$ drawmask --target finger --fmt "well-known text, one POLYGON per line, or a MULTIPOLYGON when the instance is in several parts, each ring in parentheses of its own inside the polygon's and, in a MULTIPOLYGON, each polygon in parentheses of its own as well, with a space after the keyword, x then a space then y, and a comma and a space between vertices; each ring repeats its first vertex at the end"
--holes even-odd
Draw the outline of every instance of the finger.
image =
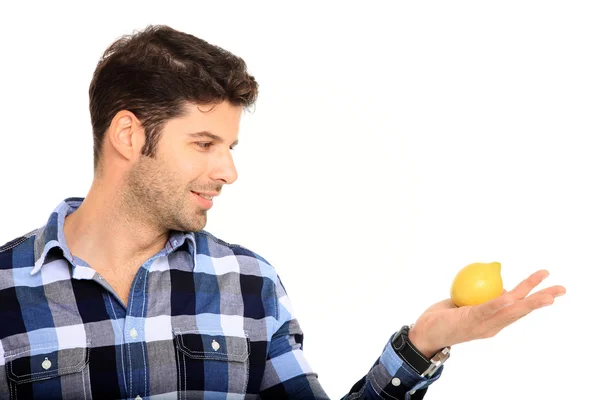
POLYGON ((507 323, 503 327, 503 328, 517 321, 530 313, 535 310, 541 308, 554 304, 554 299, 565 294, 566 292, 563 286, 555 286, 554 287, 548 288, 534 294, 528 297, 527 300, 532 302, 529 307, 531 311, 519 315, 513 318, 507 323))
POLYGON ((510 305, 514 304, 515 300, 511 296, 507 295, 508 293, 507 289, 502 289, 502 295, 483 304, 473 307, 472 311, 472 315, 476 318, 480 320, 484 320, 490 317, 499 311, 510 305))
POLYGON ((548 290, 554 288, 547 288, 530 296, 523 300, 519 301, 513 305, 497 312, 495 315, 486 322, 486 330, 491 330, 498 331, 513 323, 527 315, 533 311, 546 306, 552 305, 554 302, 553 290, 548 290))
MULTIPOLYGON (((514 295, 515 289, 509 293, 503 288, 502 295, 483 304, 473 307, 470 314, 476 319, 480 321, 486 320, 505 308, 513 305, 513 304, 520 299, 514 295)), ((559 285, 558 285, 544 289, 536 293, 535 295, 540 296, 549 295, 553 297, 551 299, 545 298, 538 301, 546 302, 550 301, 554 298, 566 293, 566 289, 559 285)), ((537 285, 535 281, 540 278, 540 271, 539 271, 529 277, 530 281, 529 284, 537 285), (534 280, 531 279, 533 276, 534 280)), ((528 303, 533 309, 537 308, 538 297, 536 297, 528 303)), ((527 293, 532 290, 530 288, 527 293)))
POLYGON ((483 337, 489 337, 493 336, 503 329, 519 320, 529 314, 533 311, 543 307, 552 305, 555 298, 566 294, 566 290, 563 286, 557 285, 539 291, 533 294, 511 306, 501 310, 492 318, 486 321, 482 321, 483 329, 489 333, 483 337))
POLYGON ((541 290, 527 297, 527 299, 528 299, 534 296, 541 295, 549 295, 553 297, 551 298, 555 298, 563 295, 566 294, 566 290, 563 286, 559 285, 554 285, 556 286, 549 287, 541 290))
POLYGON ((487 302, 480 305, 473 306, 471 310, 471 315, 476 319, 480 321, 486 320, 501 310, 513 304, 514 300, 509 296, 505 290, 504 290, 502 295, 495 298, 487 302))
POLYGON ((520 309, 527 308, 530 312, 541 307, 553 304, 555 298, 563 295, 566 293, 566 289, 560 285, 555 285, 538 291, 519 301, 510 307, 514 311, 508 311, 505 313, 512 317, 513 313, 518 314, 520 309))
POLYGON ((552 304, 555 298, 566 294, 566 290, 563 286, 559 285, 555 285, 538 291, 530 295, 524 299, 518 301, 518 305, 529 307, 532 311, 543 306, 552 304))
POLYGON ((517 299, 522 299, 526 297, 530 293, 532 289, 538 285, 545 279, 549 276, 549 272, 546 270, 539 270, 532 274, 513 289, 508 293, 512 295, 517 299))
POLYGON ((561 285, 558 285, 543 289, 529 296, 525 299, 521 301, 525 306, 529 307, 532 311, 539 308, 553 304, 555 298, 565 294, 566 290, 561 285))

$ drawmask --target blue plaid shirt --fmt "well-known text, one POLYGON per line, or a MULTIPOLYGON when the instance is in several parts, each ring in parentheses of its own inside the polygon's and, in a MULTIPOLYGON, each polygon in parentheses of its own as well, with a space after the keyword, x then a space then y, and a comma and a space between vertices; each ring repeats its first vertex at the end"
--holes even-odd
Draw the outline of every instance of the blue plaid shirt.
MULTIPOLYGON (((79 207, 83 198, 68 198, 51 213, 46 225, 0 247, 0 398, 5 399, 239 399, 328 399, 303 355, 303 334, 282 284, 275 270, 263 257, 241 246, 227 243, 206 232, 172 232, 164 248, 140 267, 133 281, 127 307, 97 272, 84 261, 71 254, 65 240, 63 229, 65 217, 79 207)), ((365 376, 350 389, 344 399, 422 399, 429 384, 439 378, 443 367, 430 379, 424 379, 398 357, 388 341, 381 355, 365 376)))

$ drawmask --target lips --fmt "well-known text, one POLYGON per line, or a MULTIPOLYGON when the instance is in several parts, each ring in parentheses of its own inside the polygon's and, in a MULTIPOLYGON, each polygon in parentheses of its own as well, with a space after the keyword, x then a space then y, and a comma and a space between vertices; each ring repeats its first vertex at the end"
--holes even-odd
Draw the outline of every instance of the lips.
POLYGON ((212 208, 213 203, 212 199, 218 195, 218 193, 210 192, 199 192, 191 191, 191 192, 199 205, 204 209, 207 210, 211 208, 212 208))
POLYGON ((198 192, 192 191, 193 193, 202 197, 208 200, 212 200, 215 197, 219 195, 219 193, 217 192, 198 192))

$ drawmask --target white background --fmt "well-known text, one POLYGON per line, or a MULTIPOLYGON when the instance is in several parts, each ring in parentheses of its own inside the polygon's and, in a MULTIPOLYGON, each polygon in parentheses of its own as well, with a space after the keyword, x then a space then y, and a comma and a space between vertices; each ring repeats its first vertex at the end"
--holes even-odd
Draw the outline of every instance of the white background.
POLYGON ((493 338, 454 346, 443 376, 428 392, 427 400, 460 400, 598 398, 597 331, 591 324, 598 316, 600 219, 599 204, 600 8, 597 2, 547 1, 369 3, 301 3, 295 7, 275 3, 169 2, 159 4, 102 1, 90 6, 81 4, 3 3, 0 9, 1 60, 0 243, 41 226, 58 203, 68 196, 85 196, 92 180, 92 138, 86 93, 96 62, 105 48, 120 35, 161 22, 197 36, 242 56, 261 87, 255 112, 244 114, 235 156, 240 178, 215 201, 206 229, 222 239, 251 248, 274 265, 286 286, 305 334, 305 354, 331 398, 340 398, 368 371, 392 333, 415 320, 429 305, 447 297, 455 272, 473 261, 501 261, 505 287, 509 289, 540 267, 552 272, 542 287, 562 283, 569 292, 551 307, 532 313, 493 338))

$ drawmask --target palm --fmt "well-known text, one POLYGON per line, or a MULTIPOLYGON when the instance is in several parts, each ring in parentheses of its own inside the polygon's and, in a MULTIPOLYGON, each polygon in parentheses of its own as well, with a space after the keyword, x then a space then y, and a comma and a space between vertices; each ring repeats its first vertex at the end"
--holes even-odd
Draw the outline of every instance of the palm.
POLYGON ((425 350, 432 350, 472 340, 492 337, 501 330, 534 310, 554 302, 554 298, 566 292, 565 287, 558 285, 546 288, 530 295, 528 294, 548 276, 548 271, 540 270, 531 275, 510 291, 504 290, 502 295, 481 305, 456 307, 450 298, 443 300, 429 307, 417 320, 414 328, 427 336, 426 342, 431 348, 425 350))

